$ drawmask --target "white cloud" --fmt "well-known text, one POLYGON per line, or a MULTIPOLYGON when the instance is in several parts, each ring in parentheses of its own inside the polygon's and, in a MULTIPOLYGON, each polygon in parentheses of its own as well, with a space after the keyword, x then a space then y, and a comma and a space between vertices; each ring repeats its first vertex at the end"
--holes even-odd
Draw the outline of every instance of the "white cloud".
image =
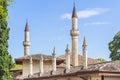
POLYGON ((85 23, 84 26, 88 26, 97 25, 106 25, 111 23, 105 22, 92 22, 90 23, 85 23))
POLYGON ((60 17, 63 19, 71 19, 71 14, 67 13, 63 15, 60 17))
MULTIPOLYGON (((77 12, 78 18, 88 18, 94 16, 99 15, 103 13, 108 11, 110 9, 106 8, 94 8, 90 9, 91 8, 80 11, 77 12)), ((71 13, 67 13, 65 14, 64 14, 60 17, 63 19, 71 19, 71 13)))

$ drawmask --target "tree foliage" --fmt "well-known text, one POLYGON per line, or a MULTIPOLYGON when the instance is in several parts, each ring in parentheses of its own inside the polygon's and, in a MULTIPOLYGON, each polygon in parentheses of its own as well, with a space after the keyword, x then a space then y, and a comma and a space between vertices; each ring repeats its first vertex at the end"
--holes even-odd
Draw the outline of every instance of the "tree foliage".
POLYGON ((98 58, 97 60, 100 62, 105 62, 107 61, 103 58, 98 58))
POLYGON ((111 60, 120 60, 120 31, 114 36, 113 41, 109 42, 109 49, 111 53, 110 56, 111 60))
POLYGON ((7 7, 9 6, 9 2, 11 2, 11 0, 0 0, 0 80, 11 80, 10 70, 13 66, 14 64, 12 60, 12 58, 8 51, 8 46, 9 32, 10 29, 9 29, 7 21, 8 16, 8 12, 7 7))

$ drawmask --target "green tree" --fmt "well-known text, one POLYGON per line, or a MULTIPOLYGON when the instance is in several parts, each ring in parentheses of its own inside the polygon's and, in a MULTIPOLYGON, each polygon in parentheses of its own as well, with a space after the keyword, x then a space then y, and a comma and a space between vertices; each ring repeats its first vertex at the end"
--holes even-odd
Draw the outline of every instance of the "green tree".
POLYGON ((107 61, 103 58, 98 58, 97 60, 100 62, 105 62, 107 61))
POLYGON ((114 36, 113 41, 109 42, 109 49, 111 53, 110 52, 110 56, 111 60, 120 60, 120 31, 114 36))
POLYGON ((9 32, 10 28, 9 30, 7 19, 8 19, 8 12, 7 7, 8 7, 10 2, 12 1, 10 0, 0 0, 0 80, 11 80, 11 77, 10 70, 14 65, 13 60, 12 62, 12 58, 8 51, 8 46, 9 32))

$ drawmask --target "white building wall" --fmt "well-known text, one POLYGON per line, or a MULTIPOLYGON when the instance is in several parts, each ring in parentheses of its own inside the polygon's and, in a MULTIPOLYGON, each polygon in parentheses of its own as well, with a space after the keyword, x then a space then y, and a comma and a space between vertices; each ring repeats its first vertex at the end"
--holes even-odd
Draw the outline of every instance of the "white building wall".
MULTIPOLYGON (((28 77, 28 76, 30 72, 29 69, 30 71, 29 66, 29 60, 25 60, 24 62, 23 60, 23 77, 28 77)), ((52 70, 52 61, 44 61, 43 65, 44 63, 44 67, 42 68, 44 68, 44 72, 46 72, 50 70, 52 70)), ((36 73, 37 73, 41 70, 39 70, 39 64, 40 66, 39 60, 37 61, 38 60, 33 60, 33 74, 36 73)))
POLYGON ((22 71, 23 73, 23 77, 28 77, 29 71, 30 70, 29 65, 29 60, 25 60, 24 62, 23 60, 23 71, 22 71))
POLYGON ((40 72, 39 71, 39 65, 40 65, 39 61, 33 61, 33 74, 36 73, 40 72))

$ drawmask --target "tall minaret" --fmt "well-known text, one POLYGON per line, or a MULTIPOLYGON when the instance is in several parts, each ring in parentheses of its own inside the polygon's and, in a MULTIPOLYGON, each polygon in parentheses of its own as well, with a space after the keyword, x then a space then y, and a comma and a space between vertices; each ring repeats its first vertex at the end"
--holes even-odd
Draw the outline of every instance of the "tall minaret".
POLYGON ((70 33, 71 34, 72 42, 72 65, 74 66, 78 66, 78 38, 79 34, 78 25, 78 19, 76 9, 74 4, 72 15, 72 29, 70 33))
POLYGON ((25 38, 23 42, 24 50, 24 56, 29 55, 29 49, 30 45, 29 36, 29 31, 28 22, 26 20, 25 33, 25 38))
POLYGON ((87 46, 86 41, 86 37, 84 37, 84 39, 82 47, 83 59, 83 69, 87 69, 87 46))

